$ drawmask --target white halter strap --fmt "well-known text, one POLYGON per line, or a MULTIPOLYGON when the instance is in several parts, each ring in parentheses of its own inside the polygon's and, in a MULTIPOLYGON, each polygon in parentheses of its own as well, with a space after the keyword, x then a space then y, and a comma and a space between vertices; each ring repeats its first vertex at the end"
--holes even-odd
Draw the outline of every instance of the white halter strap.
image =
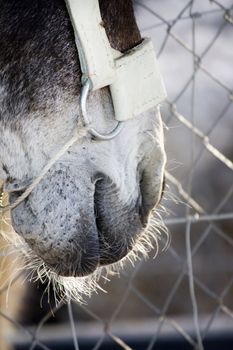
POLYGON ((76 44, 78 51, 84 82, 88 77, 92 84, 92 89, 95 90, 112 84, 115 77, 114 60, 112 54, 112 50, 109 43, 105 30, 102 25, 102 22, 98 0, 66 0, 68 10, 74 31, 76 44))
POLYGON ((99 4, 99 0, 65 0, 74 30, 76 44, 79 55, 83 76, 82 80, 83 84, 88 78, 91 83, 91 89, 94 90, 109 86, 111 92, 115 113, 115 119, 119 121, 125 121, 134 117, 147 110, 156 106, 166 98, 166 91, 162 80, 151 40, 145 38, 142 43, 131 50, 123 54, 111 48, 109 41, 102 23, 99 4))

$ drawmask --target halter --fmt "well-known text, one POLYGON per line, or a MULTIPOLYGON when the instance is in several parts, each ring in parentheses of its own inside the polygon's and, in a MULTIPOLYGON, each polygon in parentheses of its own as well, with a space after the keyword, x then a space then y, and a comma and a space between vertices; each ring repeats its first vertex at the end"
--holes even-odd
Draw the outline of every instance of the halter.
MULTIPOLYGON (((161 103, 166 97, 166 93, 155 55, 151 39, 146 38, 137 46, 123 54, 111 47, 102 23, 99 4, 99 0, 65 0, 74 31, 75 39, 80 61, 82 74, 82 85, 80 97, 81 115, 84 126, 95 139, 104 141, 114 139, 121 131, 125 122, 154 107, 161 103), (109 87, 111 94, 114 109, 116 124, 110 132, 106 134, 102 134, 93 128, 87 112, 87 102, 89 93, 104 87, 109 87)), ((2 189, 0 189, 0 213, 16 207, 27 198, 56 162, 66 153, 68 149, 80 139, 78 130, 73 136, 46 165, 41 172, 18 198, 15 202, 10 205, 3 206, 1 198, 2 189)), ((17 193, 17 189, 13 191, 17 193)))
POLYGON ((162 80, 151 40, 146 38, 137 46, 123 54, 111 47, 104 28, 100 13, 99 0, 65 0, 73 27, 74 31, 76 45, 78 50, 82 73, 81 108, 83 122, 91 134, 95 139, 104 140, 108 140, 117 136, 123 128, 123 122, 133 118, 162 102, 166 97, 166 91, 162 80), (87 100, 89 91, 97 90, 109 86, 115 113, 115 119, 117 124, 111 132, 107 134, 101 134, 91 127, 91 122, 88 117, 87 112, 87 100))

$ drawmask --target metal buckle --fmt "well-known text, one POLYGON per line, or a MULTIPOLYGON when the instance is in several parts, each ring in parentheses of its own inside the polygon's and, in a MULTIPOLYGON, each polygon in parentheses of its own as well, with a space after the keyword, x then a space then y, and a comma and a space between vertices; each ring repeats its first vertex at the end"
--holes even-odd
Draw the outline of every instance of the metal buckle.
POLYGON ((116 137, 121 131, 123 127, 123 123, 121 122, 117 122, 117 124, 114 129, 110 132, 106 134, 102 134, 97 131, 89 126, 91 123, 88 117, 87 112, 87 100, 89 92, 91 88, 91 83, 89 79, 87 79, 83 85, 81 89, 80 102, 81 106, 81 110, 83 122, 85 127, 88 127, 88 130, 90 133, 95 139, 105 141, 110 140, 116 137))

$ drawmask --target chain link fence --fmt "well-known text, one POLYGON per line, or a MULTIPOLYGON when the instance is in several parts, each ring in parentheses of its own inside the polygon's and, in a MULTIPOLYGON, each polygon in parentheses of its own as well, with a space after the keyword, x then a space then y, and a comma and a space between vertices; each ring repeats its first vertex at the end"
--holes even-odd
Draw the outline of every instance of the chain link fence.
MULTIPOLYGON (((102 287, 108 293, 100 292, 82 305, 72 303, 67 305, 59 304, 50 309, 34 326, 28 327, 17 321, 9 309, 0 312, 0 316, 19 330, 10 337, 18 344, 16 349, 94 349, 147 349, 233 349, 233 161, 233 43, 233 0, 227 0, 162 0, 137 0, 134 6, 143 36, 152 36, 168 92, 168 98, 163 108, 166 147, 168 156, 168 163, 166 173, 167 182, 165 195, 157 215, 161 215, 165 224, 170 230, 172 241, 167 251, 160 252, 155 260, 153 251, 149 260, 139 262, 133 267, 128 267, 119 277, 113 276, 111 282, 102 283, 102 287), (52 319, 60 323, 53 325, 47 323, 52 319)), ((23 284, 14 276, 11 281, 12 291, 8 300, 13 300, 23 284)), ((40 297, 30 302, 35 310, 39 308, 40 297)), ((7 292, 8 286, 3 285, 0 293, 7 292)), ((160 235, 161 247, 164 235, 160 235)), ((5 256, 2 250, 1 257, 5 256)))

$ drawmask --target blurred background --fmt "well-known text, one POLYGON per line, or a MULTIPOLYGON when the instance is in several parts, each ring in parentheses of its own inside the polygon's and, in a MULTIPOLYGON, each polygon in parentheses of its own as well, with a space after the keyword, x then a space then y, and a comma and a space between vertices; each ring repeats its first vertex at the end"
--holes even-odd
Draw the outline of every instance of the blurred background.
MULTIPOLYGON (((143 35, 152 37, 169 97, 162 108, 165 133, 165 145, 168 158, 165 193, 159 212, 171 235, 171 246, 164 252, 165 234, 161 233, 160 248, 157 257, 153 251, 147 261, 139 262, 133 267, 129 265, 125 271, 102 284, 104 291, 92 296, 84 305, 57 306, 45 316, 31 317, 31 325, 18 331, 18 349, 127 349, 233 349, 233 169, 233 0, 227 0, 141 0, 134 2, 137 19, 143 35)), ((31 303, 39 302, 30 295, 31 303)))

